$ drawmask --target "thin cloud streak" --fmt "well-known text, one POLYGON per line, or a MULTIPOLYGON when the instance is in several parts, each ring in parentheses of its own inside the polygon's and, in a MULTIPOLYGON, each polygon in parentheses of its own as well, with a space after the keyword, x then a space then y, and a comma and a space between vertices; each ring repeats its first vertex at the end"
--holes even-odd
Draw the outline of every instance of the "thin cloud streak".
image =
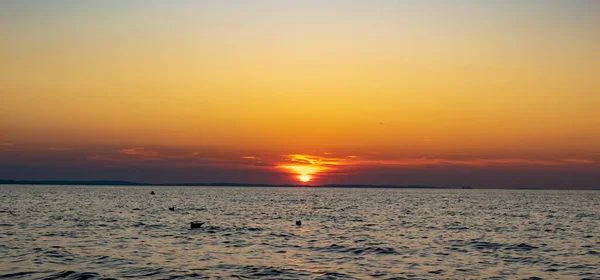
POLYGON ((120 153, 126 155, 133 155, 147 157, 156 157, 160 156, 160 153, 153 151, 147 150, 143 147, 136 147, 134 148, 128 148, 119 150, 120 153))
POLYGON ((50 151, 71 151, 75 150, 73 148, 65 147, 51 147, 47 149, 50 151))
POLYGON ((564 160, 569 163, 580 164, 594 164, 594 162, 593 160, 585 159, 578 159, 573 158, 569 159, 564 160))
POLYGON ((259 160, 259 158, 255 156, 243 156, 239 158, 243 159, 254 160, 259 160))
POLYGON ((87 161, 92 162, 103 162, 112 166, 154 166, 158 165, 171 168, 209 167, 213 167, 226 169, 230 168, 243 169, 263 169, 267 168, 272 170, 273 165, 262 162, 258 157, 252 156, 245 156, 217 155, 207 156, 200 152, 194 152, 190 153, 182 152, 161 152, 156 150, 143 147, 135 147, 129 148, 119 149, 115 151, 92 155, 86 157, 87 161))

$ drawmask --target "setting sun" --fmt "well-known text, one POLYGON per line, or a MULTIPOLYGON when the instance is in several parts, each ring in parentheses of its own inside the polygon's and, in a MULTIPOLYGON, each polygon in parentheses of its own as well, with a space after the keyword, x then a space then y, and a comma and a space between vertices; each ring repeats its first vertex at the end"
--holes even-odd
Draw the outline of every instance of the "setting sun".
POLYGON ((305 182, 307 182, 311 180, 312 178, 312 176, 307 174, 302 174, 304 175, 299 175, 298 177, 300 181, 305 182))
MULTIPOLYGON (((317 161, 312 163, 303 164, 295 165, 278 165, 277 167, 285 170, 293 176, 292 178, 296 178, 302 182, 308 182, 313 179, 313 175, 330 169, 332 168, 321 165, 317 161)), ((295 161, 292 158, 291 161, 295 161)))

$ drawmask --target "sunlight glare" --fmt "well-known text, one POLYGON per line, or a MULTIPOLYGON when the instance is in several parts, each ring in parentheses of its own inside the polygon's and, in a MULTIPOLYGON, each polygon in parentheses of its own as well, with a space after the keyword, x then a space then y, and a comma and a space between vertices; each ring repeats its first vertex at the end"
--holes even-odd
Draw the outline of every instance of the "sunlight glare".
POLYGON ((299 180, 303 182, 307 182, 311 180, 312 176, 307 174, 303 174, 298 176, 299 180))

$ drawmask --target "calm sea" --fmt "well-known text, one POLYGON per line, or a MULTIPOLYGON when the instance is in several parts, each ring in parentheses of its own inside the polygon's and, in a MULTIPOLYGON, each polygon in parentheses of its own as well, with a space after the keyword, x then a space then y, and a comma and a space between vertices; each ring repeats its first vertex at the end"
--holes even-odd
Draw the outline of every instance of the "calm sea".
POLYGON ((600 191, 376 189, 265 188, 219 187, 129 187, 0 185, 0 278, 39 279, 139 278, 156 279, 208 278, 213 279, 432 279, 600 279, 600 191), (207 222, 201 229, 189 230, 189 223, 196 220, 207 222), (302 219, 302 227, 294 225, 297 219, 302 219))

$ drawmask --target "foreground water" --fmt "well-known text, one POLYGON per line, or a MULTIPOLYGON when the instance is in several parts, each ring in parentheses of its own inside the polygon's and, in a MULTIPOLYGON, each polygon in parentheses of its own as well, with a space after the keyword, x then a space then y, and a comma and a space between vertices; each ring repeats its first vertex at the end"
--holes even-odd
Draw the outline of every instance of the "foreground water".
POLYGON ((600 192, 582 191, 372 189, 150 187, 34 186, 0 185, 0 278, 44 279, 135 278, 162 279, 196 278, 225 279, 406 279, 519 279, 533 277, 548 279, 600 279, 600 192), (201 229, 189 230, 189 222, 195 220, 207 221, 201 229), (296 219, 303 219, 302 227, 295 226, 296 219))

